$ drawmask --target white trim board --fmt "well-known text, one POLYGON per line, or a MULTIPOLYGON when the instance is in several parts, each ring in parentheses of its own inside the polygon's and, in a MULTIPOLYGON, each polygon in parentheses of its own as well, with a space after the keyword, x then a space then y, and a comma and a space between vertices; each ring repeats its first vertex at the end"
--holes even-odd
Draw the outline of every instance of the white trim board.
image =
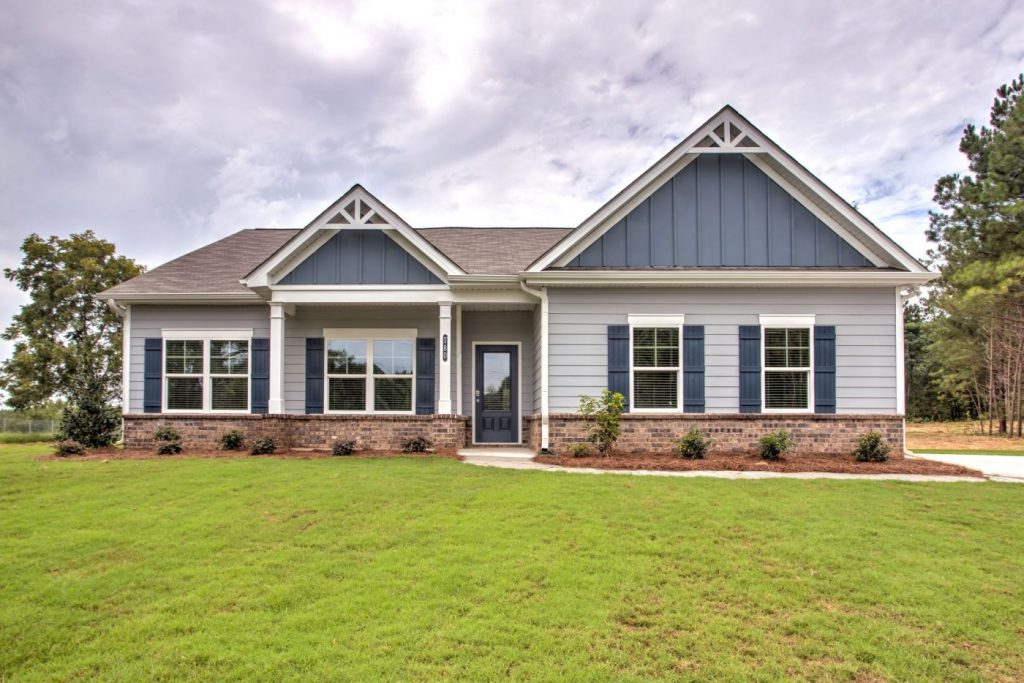
POLYGON ((522 425, 524 418, 522 407, 523 403, 522 380, 522 342, 516 341, 472 341, 471 346, 471 381, 470 392, 472 400, 471 426, 471 445, 492 446, 498 446, 519 445, 523 443, 522 425), (476 384, 476 346, 517 346, 517 391, 518 403, 516 425, 517 441, 511 442, 476 442, 476 402, 475 398, 476 384))

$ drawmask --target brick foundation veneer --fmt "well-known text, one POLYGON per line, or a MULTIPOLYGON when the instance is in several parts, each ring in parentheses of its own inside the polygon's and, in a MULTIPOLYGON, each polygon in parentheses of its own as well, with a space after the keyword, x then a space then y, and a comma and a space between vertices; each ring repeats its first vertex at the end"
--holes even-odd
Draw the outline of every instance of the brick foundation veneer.
POLYGON ((337 439, 354 440, 358 450, 398 450, 405 439, 423 435, 438 452, 453 452, 465 444, 467 417, 448 415, 226 415, 193 414, 185 415, 132 414, 124 416, 124 444, 129 449, 153 449, 157 446, 152 434, 159 428, 166 425, 180 431, 185 449, 218 449, 220 436, 228 430, 237 429, 245 433, 247 439, 265 436, 274 438, 279 448, 304 448, 329 449, 337 439))
MULTIPOLYGON (((807 453, 845 455, 852 454, 861 436, 870 431, 880 432, 895 454, 903 453, 903 419, 897 415, 767 414, 683 414, 679 415, 622 415, 622 433, 616 445, 618 453, 674 453, 677 440, 695 426, 714 442, 711 449, 737 453, 758 453, 758 440, 767 433, 780 430, 789 431, 795 440, 795 450, 807 453)), ((581 416, 574 414, 554 414, 549 417, 549 438, 551 450, 559 454, 565 453, 569 444, 586 441, 590 426, 581 416)), ((541 440, 540 417, 529 417, 528 445, 535 450, 539 450, 541 440)))

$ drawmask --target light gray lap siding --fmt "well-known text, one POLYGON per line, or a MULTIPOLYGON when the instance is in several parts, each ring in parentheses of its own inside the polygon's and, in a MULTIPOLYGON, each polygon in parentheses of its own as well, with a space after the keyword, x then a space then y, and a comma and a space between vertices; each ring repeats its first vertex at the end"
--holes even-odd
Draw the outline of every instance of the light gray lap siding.
POLYGON ((149 338, 161 338, 163 330, 193 330, 252 329, 254 337, 269 337, 269 308, 265 305, 211 306, 163 305, 132 305, 130 329, 130 383, 129 412, 138 413, 143 412, 144 354, 144 339, 149 338))
POLYGON ((836 325, 837 411, 841 413, 896 413, 896 310, 894 289, 857 288, 843 289, 753 289, 731 288, 680 289, 550 289, 548 294, 550 305, 549 332, 549 399, 551 412, 572 412, 577 409, 580 394, 596 395, 607 386, 607 325, 625 324, 629 313, 685 315, 686 323, 705 326, 706 384, 706 411, 727 414, 739 410, 738 325, 758 325, 760 314, 815 314, 818 325, 836 325))

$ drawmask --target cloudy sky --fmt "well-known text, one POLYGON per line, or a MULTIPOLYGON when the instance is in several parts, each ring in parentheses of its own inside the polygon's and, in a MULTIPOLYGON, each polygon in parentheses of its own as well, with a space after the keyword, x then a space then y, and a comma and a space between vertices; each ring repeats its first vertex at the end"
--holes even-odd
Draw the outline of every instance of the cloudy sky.
MULTIPOLYGON (((935 178, 964 166, 956 144, 966 122, 984 122, 996 87, 1024 69, 1024 2, 1014 0, 783 2, 678 1, 674 2, 407 2, 178 2, 38 0, 6 3, 0 18, 0 264, 15 265, 21 240, 31 232, 62 235, 91 228, 149 267, 244 227, 300 227, 355 182, 360 182, 414 225, 575 225, 724 104, 729 102, 918 257, 928 249, 923 236, 935 178)), ((0 318, 5 324, 20 302, 19 292, 5 281, 0 287, 0 318)))

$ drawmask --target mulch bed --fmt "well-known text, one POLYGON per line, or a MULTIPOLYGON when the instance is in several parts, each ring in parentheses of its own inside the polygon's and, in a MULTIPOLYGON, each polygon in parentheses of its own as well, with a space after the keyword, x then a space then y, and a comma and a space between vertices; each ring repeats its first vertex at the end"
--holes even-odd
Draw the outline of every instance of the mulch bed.
POLYGON ((796 473, 801 472, 817 472, 863 474, 902 474, 943 475, 985 477, 981 472, 956 465, 919 459, 892 458, 885 463, 858 462, 851 456, 835 456, 811 454, 792 454, 773 462, 765 461, 756 455, 740 454, 709 454, 704 460, 689 460, 673 455, 627 454, 615 454, 603 457, 538 456, 534 459, 538 462, 568 467, 627 470, 686 471, 751 471, 796 473))
POLYGON ((62 457, 52 454, 38 456, 37 460, 67 460, 90 461, 129 460, 167 460, 201 458, 219 459, 244 458, 276 458, 310 460, 336 457, 340 459, 372 459, 402 457, 442 457, 457 458, 454 454, 438 452, 430 453, 403 453, 392 451, 359 451, 347 456, 334 456, 327 450, 282 449, 271 455, 251 455, 248 450, 232 451, 217 449, 185 449, 181 454, 161 455, 152 450, 130 450, 115 448, 89 450, 85 455, 62 457))

